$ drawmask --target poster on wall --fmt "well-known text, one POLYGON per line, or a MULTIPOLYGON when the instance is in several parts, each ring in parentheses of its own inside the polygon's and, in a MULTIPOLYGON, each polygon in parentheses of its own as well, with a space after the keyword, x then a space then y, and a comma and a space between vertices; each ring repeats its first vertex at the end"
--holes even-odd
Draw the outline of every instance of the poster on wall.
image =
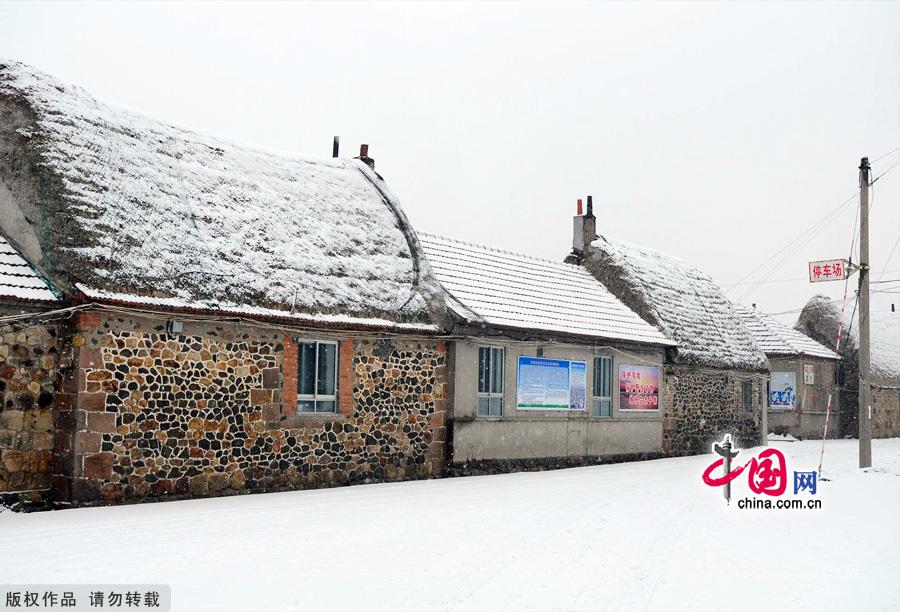
POLYGON ((619 403, 619 411, 639 411, 647 410, 654 411, 659 409, 659 367, 620 364, 618 369, 620 402, 619 403))
POLYGON ((815 384, 815 365, 808 364, 804 364, 803 368, 804 376, 804 383, 807 385, 811 385, 815 384))
POLYGON ((773 408, 788 409, 793 409, 796 405, 796 376, 794 372, 772 372, 770 377, 769 392, 769 407, 773 408))
POLYGON ((517 410, 584 410, 586 405, 586 362, 533 357, 519 356, 517 376, 517 410))

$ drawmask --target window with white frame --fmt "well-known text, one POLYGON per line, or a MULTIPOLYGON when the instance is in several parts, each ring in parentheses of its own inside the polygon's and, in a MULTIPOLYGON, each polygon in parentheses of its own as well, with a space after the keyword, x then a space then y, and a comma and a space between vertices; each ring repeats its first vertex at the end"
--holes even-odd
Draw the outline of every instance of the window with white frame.
POLYGON ((479 347, 477 416, 502 416, 504 384, 505 349, 498 347, 479 347))
POLYGON ((594 358, 593 367, 593 393, 592 416, 599 417, 611 417, 612 395, 612 357, 599 356, 594 358))
POLYGON ((298 354, 297 409, 298 413, 307 413, 316 412, 335 413, 337 409, 337 367, 338 343, 331 341, 300 341, 298 347, 298 354))

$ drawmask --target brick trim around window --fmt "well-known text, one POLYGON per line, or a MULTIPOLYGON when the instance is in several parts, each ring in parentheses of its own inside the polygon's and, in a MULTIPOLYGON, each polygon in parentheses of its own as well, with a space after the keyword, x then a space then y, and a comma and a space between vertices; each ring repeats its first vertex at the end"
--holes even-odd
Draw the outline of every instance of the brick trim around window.
POLYGON ((283 412, 285 417, 291 417, 296 414, 297 406, 297 391, 298 347, 297 342, 285 333, 283 340, 284 349, 283 378, 283 412))
POLYGON ((344 415, 351 415, 354 413, 353 396, 353 375, 354 345, 352 336, 349 336, 339 342, 338 366, 339 370, 338 379, 338 413, 344 415))

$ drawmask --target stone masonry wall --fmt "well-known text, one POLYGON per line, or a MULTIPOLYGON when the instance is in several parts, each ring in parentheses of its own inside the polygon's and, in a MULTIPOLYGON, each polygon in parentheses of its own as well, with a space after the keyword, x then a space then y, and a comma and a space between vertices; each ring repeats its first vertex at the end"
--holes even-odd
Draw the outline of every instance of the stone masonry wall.
POLYGON ((759 373, 709 369, 670 364, 666 365, 663 434, 663 449, 670 455, 700 454, 709 452, 714 441, 721 440, 725 433, 730 433, 741 447, 757 446, 760 440, 760 427, 761 405, 766 375, 759 373), (745 380, 752 380, 752 410, 748 412, 741 411, 741 382, 745 380))
POLYGON ((183 335, 166 334, 164 323, 99 316, 95 325, 82 326, 77 377, 78 397, 73 469, 75 503, 127 501, 174 496, 202 496, 426 477, 441 473, 446 432, 446 347, 440 341, 407 339, 381 340, 343 335, 303 333, 304 338, 339 341, 339 413, 296 415, 296 340, 282 332, 234 324, 208 325, 186 323, 183 335))
POLYGON ((872 411, 871 434, 873 438, 887 438, 900 436, 900 389, 877 387, 873 386, 871 392, 872 411))
POLYGON ((0 502, 10 503, 47 501, 52 484, 54 468, 55 420, 55 394, 60 368, 65 369, 70 365, 68 358, 60 354, 59 343, 60 328, 54 325, 33 324, 27 325, 6 324, 0 331, 0 502))

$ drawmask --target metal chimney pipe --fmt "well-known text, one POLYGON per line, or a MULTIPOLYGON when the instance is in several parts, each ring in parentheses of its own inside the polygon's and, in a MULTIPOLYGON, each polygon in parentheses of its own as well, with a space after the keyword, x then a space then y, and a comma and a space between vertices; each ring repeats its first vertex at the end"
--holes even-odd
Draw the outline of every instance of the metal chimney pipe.
POLYGON ((593 209, 592 196, 588 194, 587 199, 587 216, 592 217, 593 215, 593 209))
POLYGON ((333 146, 332 157, 335 158, 339 157, 340 137, 338 136, 334 136, 333 141, 333 146))

